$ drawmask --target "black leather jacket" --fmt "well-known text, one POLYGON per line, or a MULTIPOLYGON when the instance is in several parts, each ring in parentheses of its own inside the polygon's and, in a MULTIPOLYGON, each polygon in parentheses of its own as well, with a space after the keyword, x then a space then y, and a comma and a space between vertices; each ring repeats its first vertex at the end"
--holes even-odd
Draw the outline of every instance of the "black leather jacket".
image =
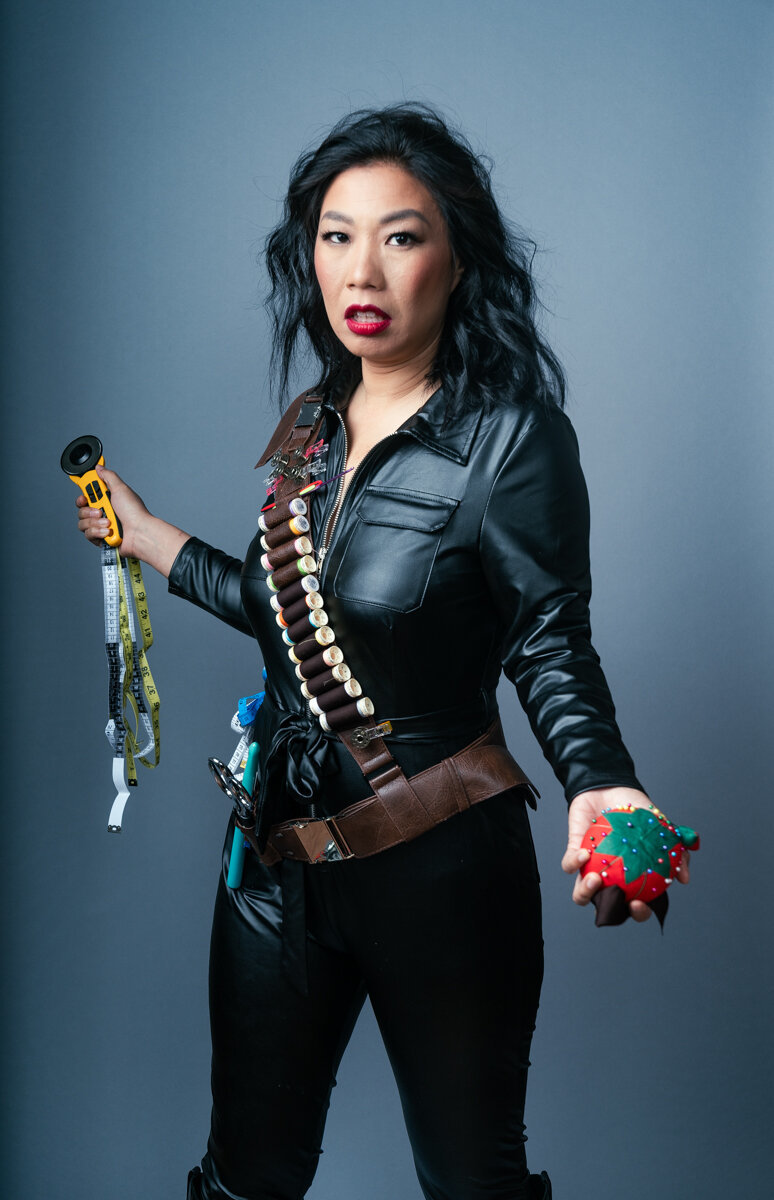
MULTIPOLYGON (((393 720, 390 748, 409 776, 459 749, 483 731, 496 711, 495 689, 501 670, 513 681, 532 727, 569 800, 587 788, 614 785, 640 787, 617 727, 609 691, 589 636, 588 502, 574 431, 563 412, 511 407, 467 414, 445 423, 442 388, 395 434, 380 442, 360 465, 348 487, 319 576, 326 610, 351 670, 375 705, 376 720, 393 720)), ((257 737, 266 747, 286 712, 307 712, 271 607, 257 534, 242 563, 192 537, 181 549, 170 573, 169 588, 258 640, 268 673, 267 698, 258 715, 257 737)), ((331 814, 371 791, 338 739, 331 738, 318 809, 331 814)), ((332 404, 326 404, 330 476, 343 468, 345 445, 343 422, 332 404)), ((314 498, 312 534, 318 549, 337 495, 333 485, 314 498)), ((263 501, 263 487, 256 497, 256 511, 263 501)))

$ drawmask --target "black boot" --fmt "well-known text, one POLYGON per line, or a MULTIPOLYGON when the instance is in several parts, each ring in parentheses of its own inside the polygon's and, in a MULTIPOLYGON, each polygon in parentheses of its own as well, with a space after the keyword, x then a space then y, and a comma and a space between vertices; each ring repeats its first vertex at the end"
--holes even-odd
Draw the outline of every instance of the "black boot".
POLYGON ((197 1167, 192 1170, 189 1174, 188 1179, 187 1196, 186 1200, 201 1200, 202 1195, 199 1184, 202 1178, 201 1170, 197 1167))
POLYGON ((552 1200, 552 1189, 550 1179, 544 1170, 540 1175, 530 1175, 529 1179, 531 1200, 552 1200))

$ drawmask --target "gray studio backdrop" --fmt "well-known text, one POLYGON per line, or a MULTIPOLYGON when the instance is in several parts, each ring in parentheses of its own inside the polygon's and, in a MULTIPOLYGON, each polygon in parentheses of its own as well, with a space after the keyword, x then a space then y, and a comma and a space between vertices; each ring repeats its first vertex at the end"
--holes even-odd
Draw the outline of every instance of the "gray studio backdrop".
MULTIPOLYGON (((6 6, 5 479, 4 629, 6 650, 4 831, 4 1200, 175 1200, 204 1148, 208 1121, 207 946, 227 806, 206 772, 207 755, 229 756, 236 698, 259 687, 260 658, 252 642, 167 594, 164 582, 146 573, 156 640, 151 662, 162 697, 162 762, 131 798, 121 838, 105 832, 111 793, 98 557, 74 531, 74 488, 59 471, 60 450, 77 434, 97 432, 109 458, 159 514, 238 555, 253 535, 261 487, 252 467, 274 421, 266 390, 267 329, 259 301, 265 281, 257 259, 296 154, 348 108, 409 97, 440 105, 494 161, 501 204, 537 238, 548 334, 565 364, 593 504, 594 630, 630 749, 656 802, 703 834, 692 887, 674 897, 668 924, 597 931, 558 869, 564 842, 564 803, 509 689, 501 696, 512 746, 545 797, 534 824, 545 887, 547 974, 527 1113, 532 1169, 550 1168, 558 1198, 764 1196, 770 1171, 771 978, 769 933, 771 641, 771 103, 772 5, 754 0, 491 0, 375 5, 244 0, 21 0, 6 6)), ((419 1193, 386 1059, 367 1011, 343 1060, 313 1200, 417 1200, 419 1193)))

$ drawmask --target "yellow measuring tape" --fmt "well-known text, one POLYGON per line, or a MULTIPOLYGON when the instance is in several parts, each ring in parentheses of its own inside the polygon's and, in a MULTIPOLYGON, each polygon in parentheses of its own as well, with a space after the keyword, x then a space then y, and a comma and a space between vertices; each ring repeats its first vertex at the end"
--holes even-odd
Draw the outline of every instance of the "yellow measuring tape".
POLYGON ((136 735, 126 721, 126 747, 125 754, 129 781, 135 785, 137 781, 135 756, 148 768, 157 766, 160 758, 160 733, 159 718, 160 700, 147 659, 147 651, 153 643, 153 637, 140 561, 135 558, 126 558, 135 610, 143 642, 139 650, 132 634, 129 608, 120 553, 115 549, 115 554, 119 585, 119 628, 126 667, 122 687, 122 713, 125 717, 127 703, 131 707, 138 731, 141 723, 141 713, 132 685, 138 677, 150 716, 153 740, 152 745, 154 756, 152 762, 147 756, 150 745, 139 751, 136 735))

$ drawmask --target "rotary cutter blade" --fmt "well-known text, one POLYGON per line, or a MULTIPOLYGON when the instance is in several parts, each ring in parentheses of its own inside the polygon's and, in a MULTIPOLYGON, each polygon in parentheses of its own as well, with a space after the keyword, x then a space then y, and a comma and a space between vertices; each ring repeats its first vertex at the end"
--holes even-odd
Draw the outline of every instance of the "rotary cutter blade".
POLYGON ((91 508, 102 511, 111 523, 113 531, 104 539, 107 545, 115 547, 120 545, 122 538, 122 527, 113 509, 108 492, 96 471, 98 465, 104 465, 103 447, 99 438, 92 435, 85 435, 70 442, 63 452, 60 461, 61 468, 81 490, 91 508))

